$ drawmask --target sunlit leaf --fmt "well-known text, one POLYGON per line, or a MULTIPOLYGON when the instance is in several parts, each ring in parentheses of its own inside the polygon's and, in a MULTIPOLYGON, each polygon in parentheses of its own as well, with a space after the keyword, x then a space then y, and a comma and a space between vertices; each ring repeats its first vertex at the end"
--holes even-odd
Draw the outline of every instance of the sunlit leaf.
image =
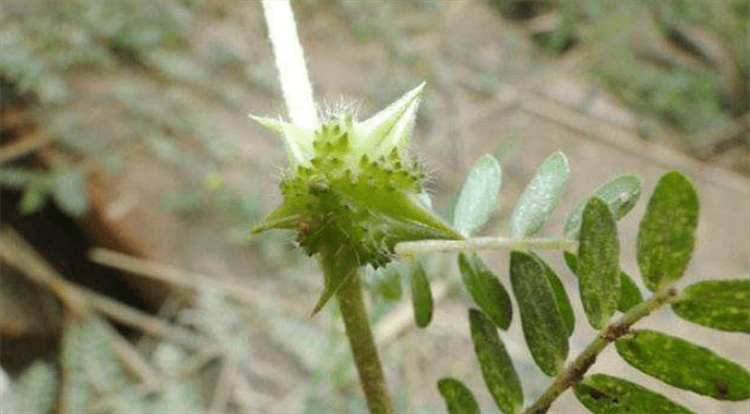
POLYGON ((498 408, 506 414, 513 414, 519 411, 523 402, 523 393, 520 381, 507 352, 497 332, 496 327, 489 318, 480 311, 475 309, 470 309, 469 315, 471 334, 476 354, 480 364, 485 383, 498 408))
POLYGON ((497 196, 501 183, 501 170, 498 161, 490 155, 486 155, 478 160, 466 178, 454 211, 454 228, 463 233, 469 235, 485 223, 493 210, 497 207, 497 196))
POLYGON ((458 257, 459 268, 464 284, 475 302, 490 318, 497 326, 504 330, 508 328, 510 324, 512 316, 512 307, 509 295, 498 279, 496 275, 489 270, 478 255, 472 254, 468 256, 461 252, 458 257))
POLYGON ((580 295, 585 313, 590 324, 597 329, 602 329, 615 313, 620 294, 619 243, 616 224, 608 207, 603 201, 595 197, 589 200, 583 212, 578 251, 577 273, 579 280, 580 295))
POLYGON ((450 377, 440 379, 437 384, 439 390, 446 403, 447 413, 454 414, 480 414, 480 409, 471 391, 460 381, 450 377))
POLYGON ((646 286, 653 292, 663 285, 674 281, 682 276, 691 257, 695 242, 695 235, 699 212, 699 203, 696 191, 688 179, 676 170, 664 175, 659 181, 650 199, 644 216, 641 222, 637 238, 637 261, 646 286))
POLYGON ((750 398, 750 373, 738 364, 717 355, 712 351, 682 339, 650 330, 638 330, 616 341, 616 349, 620 356, 631 365, 643 372, 675 387, 688 390, 717 399, 736 401, 750 398))
POLYGON ((511 235, 516 238, 532 237, 539 232, 553 210, 559 202, 565 190, 567 180, 569 173, 569 166, 566 157, 560 152, 556 152, 544 161, 539 167, 536 175, 526 187, 519 199, 510 219, 511 235))
POLYGON ((635 414, 654 413, 689 414, 693 412, 661 395, 641 386, 619 378, 601 374, 594 374, 587 377, 573 387, 577 398, 587 409, 596 414, 635 414))
POLYGON ((543 265, 530 254, 515 251, 511 253, 510 272, 511 284, 518 304, 524 335, 530 351, 535 361, 542 371, 548 375, 553 376, 562 368, 569 351, 567 329, 548 279, 543 265))
POLYGON ((426 327, 431 321, 433 310, 433 301, 429 283, 423 267, 419 261, 414 261, 412 269, 411 280, 412 300, 416 325, 421 328, 426 327))
POLYGON ((532 252, 531 255, 539 261, 543 265, 547 279, 555 295, 556 301, 569 336, 573 333, 575 326, 575 317, 571 303, 565 290, 564 286, 555 272, 542 258, 532 252))
POLYGON ((579 233, 583 211, 590 198, 595 197, 599 198, 607 204, 616 220, 618 220, 626 215, 634 206, 640 197, 643 180, 639 177, 632 175, 621 175, 600 186, 589 197, 582 199, 567 219, 564 229, 564 234, 570 238, 577 238, 579 233))
POLYGON ((720 330, 750 333, 750 279, 742 280, 715 280, 700 282, 687 287, 680 295, 678 301, 671 306, 674 312, 683 319, 705 326, 720 330))

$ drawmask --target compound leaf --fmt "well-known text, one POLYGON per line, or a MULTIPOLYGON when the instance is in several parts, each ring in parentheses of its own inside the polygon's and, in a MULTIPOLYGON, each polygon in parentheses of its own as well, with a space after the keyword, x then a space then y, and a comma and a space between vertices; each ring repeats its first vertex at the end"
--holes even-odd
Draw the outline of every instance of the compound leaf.
POLYGON ((546 276, 546 272, 543 265, 534 257, 526 253, 511 251, 510 273, 511 283, 519 308, 524 335, 532 356, 537 364, 544 373, 551 376, 557 374, 566 360, 569 349, 567 329, 556 300, 555 295, 546 276))
POLYGON ((556 152, 544 161, 539 167, 536 175, 526 187, 520 197, 510 219, 511 235, 516 238, 532 237, 539 232, 553 210, 559 202, 565 190, 567 180, 569 173, 568 161, 562 152, 556 152))
POLYGON ((476 162, 466 179, 455 208, 453 228, 465 234, 471 234, 486 222, 490 214, 497 206, 497 196, 501 183, 501 170, 498 161, 490 155, 485 155, 476 162))
POLYGON ((624 360, 637 369, 670 385, 721 400, 739 401, 750 398, 750 373, 739 365, 715 354, 710 350, 682 339, 651 330, 639 330, 619 339, 615 342, 617 351, 624 360))
POLYGON ((433 310, 433 300, 430 286, 423 267, 419 261, 415 261, 412 268, 411 280, 412 300, 416 325, 421 328, 426 327, 431 321, 433 310))
POLYGON ((439 390, 445 402, 448 413, 453 414, 480 414, 480 410, 475 398, 471 391, 460 381, 453 378, 447 377, 439 380, 437 384, 439 390))
POLYGON ((583 211, 590 198, 596 197, 601 199, 607 204, 615 219, 618 220, 626 215, 634 206, 640 197, 643 180, 639 177, 632 175, 621 175, 600 186, 588 197, 583 199, 579 203, 569 216, 564 227, 564 234, 570 238, 577 238, 580 230, 583 211))
POLYGON ((473 300, 498 327, 504 330, 508 329, 512 316, 512 307, 509 295, 496 276, 486 266, 478 255, 472 254, 468 256, 463 252, 458 255, 458 262, 459 268, 463 281, 473 300))
POLYGON ((699 212, 699 203, 696 191, 690 181, 683 175, 675 170, 664 175, 659 181, 648 203, 647 209, 641 222, 637 238, 637 261, 646 286, 653 292, 663 285, 679 279, 683 274, 693 251, 699 212))
POLYGON ((715 280, 700 282, 687 287, 680 295, 677 302, 672 305, 672 309, 681 318, 701 325, 720 330, 750 333, 750 279, 742 280, 715 280))
POLYGON ((476 354, 479 361, 486 385, 496 404, 500 410, 507 414, 513 414, 519 411, 523 402, 523 395, 522 386, 508 354, 498 335, 496 327, 489 318, 480 311, 475 309, 470 309, 469 316, 471 334, 476 354))
POLYGON ((579 242, 577 270, 581 299, 585 313, 590 324, 597 329, 602 329, 615 313, 620 294, 619 243, 616 225, 611 212, 605 202, 595 197, 589 200, 583 212, 579 242))
POLYGON ((655 413, 688 414, 693 412, 661 395, 641 386, 619 378, 601 374, 594 374, 587 377, 574 386, 574 392, 577 398, 587 409, 596 414, 632 414, 655 413))

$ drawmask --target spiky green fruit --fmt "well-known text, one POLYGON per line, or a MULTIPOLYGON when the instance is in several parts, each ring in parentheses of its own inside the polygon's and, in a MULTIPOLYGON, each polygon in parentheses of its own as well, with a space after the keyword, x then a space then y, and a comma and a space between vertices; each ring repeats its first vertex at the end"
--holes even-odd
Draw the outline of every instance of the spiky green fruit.
POLYGON ((391 261, 395 245, 400 242, 427 239, 462 239, 462 235, 453 229, 419 200, 425 177, 424 169, 415 157, 410 157, 407 152, 420 94, 424 85, 420 85, 387 108, 366 121, 358 122, 347 112, 332 116, 313 131, 290 124, 265 118, 253 118, 273 131, 282 135, 290 157, 291 164, 284 173, 280 186, 283 197, 283 204, 268 215, 253 231, 258 232, 272 228, 297 230, 299 245, 311 256, 327 248, 330 252, 348 248, 357 256, 360 265, 370 264, 377 268, 391 261))

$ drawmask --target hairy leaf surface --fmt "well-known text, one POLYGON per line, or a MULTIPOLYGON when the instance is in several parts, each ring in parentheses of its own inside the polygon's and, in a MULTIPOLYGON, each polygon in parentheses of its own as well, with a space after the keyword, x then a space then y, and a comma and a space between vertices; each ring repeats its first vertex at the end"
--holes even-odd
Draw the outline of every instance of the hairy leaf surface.
POLYGON ((664 285, 679 279, 684 273, 693 251, 699 212, 699 203, 697 194, 691 182, 683 175, 675 170, 664 175, 659 181, 650 199, 645 214, 640 224, 637 240, 637 261, 646 286, 653 291, 664 285))
POLYGON ((643 180, 639 177, 632 175, 621 175, 595 189, 591 196, 583 199, 579 203, 567 219, 564 229, 564 234, 570 238, 577 238, 580 230, 583 211, 590 198, 596 197, 601 199, 607 204, 616 220, 618 220, 626 215, 634 206, 640 197, 643 180))
POLYGON ((506 290, 502 285, 496 275, 489 270, 478 255, 475 254, 467 255, 463 252, 458 255, 458 262, 459 268, 463 281, 473 300, 490 318, 497 326, 504 330, 508 329, 512 318, 512 307, 510 297, 506 290))
POLYGON ((545 268, 539 261, 529 254, 520 252, 511 252, 510 275, 512 287, 518 304, 525 338, 531 353, 536 363, 545 374, 552 376, 556 375, 563 366, 569 351, 567 329, 556 300, 555 295, 547 278, 545 268))
POLYGON ((454 414, 480 414, 480 409, 472 393, 460 380, 448 377, 439 380, 437 384, 439 390, 446 403, 447 413, 454 414))
POLYGON ((583 212, 581 229, 579 241, 577 271, 581 298, 585 313, 590 324, 597 329, 602 329, 615 313, 620 294, 619 243, 616 224, 608 207, 601 199, 594 197, 587 204, 583 212))
POLYGON ((587 377, 574 386, 574 392, 577 398, 587 409, 596 414, 634 414, 655 413, 688 414, 693 412, 661 395, 634 383, 619 378, 601 374, 594 374, 587 377))
POLYGON ((537 174, 526 187, 519 199, 510 219, 511 235, 516 238, 532 237, 538 233, 560 200, 565 190, 567 180, 569 173, 569 167, 567 159, 563 153, 557 152, 548 158, 538 167, 537 174))
POLYGON ((631 365, 643 372, 675 387, 688 390, 717 399, 736 401, 750 398, 750 373, 741 366, 718 355, 708 349, 679 338, 650 330, 639 330, 619 339, 615 342, 617 351, 621 357, 631 365))
POLYGON ((501 182, 501 171, 500 166, 496 159, 489 155, 483 155, 476 163, 468 175, 461 191, 455 210, 453 228, 467 235, 471 234, 486 222, 492 212, 497 206, 497 197, 501 182))
POLYGON ((672 305, 674 312, 683 319, 705 326, 720 330, 750 333, 750 279, 742 280, 721 280, 700 282, 687 287, 681 294, 677 302, 672 305))
POLYGON ((480 364, 484 379, 490 393, 499 409, 507 414, 513 414, 519 411, 523 403, 523 395, 522 386, 508 354, 498 335, 496 327, 489 318, 480 311, 475 309, 470 309, 469 315, 471 334, 476 354, 480 364))

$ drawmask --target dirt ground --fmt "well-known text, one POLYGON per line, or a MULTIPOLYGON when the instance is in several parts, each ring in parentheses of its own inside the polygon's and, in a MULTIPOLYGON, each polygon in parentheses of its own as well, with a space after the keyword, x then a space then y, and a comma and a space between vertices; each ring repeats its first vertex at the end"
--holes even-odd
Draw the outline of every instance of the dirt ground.
MULTIPOLYGON (((432 173, 431 191, 438 210, 445 210, 475 160, 488 152, 501 161, 503 174, 500 206, 482 235, 504 234, 515 200, 542 160, 559 149, 568 157, 572 169, 566 195, 543 235, 561 235, 563 221, 578 200, 610 177, 630 172, 644 178, 645 186, 641 202, 618 226, 623 238, 622 267, 631 275, 638 276, 634 247, 637 228, 647 198, 659 177, 671 169, 683 170, 694 182, 702 200, 698 244, 682 286, 701 279, 747 278, 750 273, 750 179, 720 166, 699 163, 669 146, 676 133, 663 124, 658 128, 663 137, 649 143, 638 138, 641 117, 621 106, 589 77, 585 70, 586 50, 575 50, 554 59, 537 52, 520 26, 506 21, 481 1, 431 2, 435 7, 369 2, 344 2, 332 8, 308 2, 295 5, 300 33, 317 99, 330 102, 351 98, 360 102, 360 113, 365 117, 426 79, 427 84, 412 145, 432 173)), ((250 246, 239 244, 228 235, 225 220, 212 213, 185 217, 173 215, 158 236, 164 259, 185 270, 226 277, 244 283, 267 299, 255 309, 264 321, 254 338, 252 354, 260 374, 250 380, 249 407, 268 413, 352 411, 364 409, 345 345, 329 343, 343 340, 334 308, 312 318, 308 316, 323 285, 317 264, 292 250, 288 239, 263 233, 250 241, 250 246)), ((436 304, 432 325, 419 331, 411 322, 408 291, 399 303, 381 312, 387 314, 380 322, 393 324, 393 317, 408 315, 409 323, 379 348, 399 412, 445 412, 435 382, 449 374, 463 381, 475 392, 484 413, 497 411, 482 381, 469 335, 467 310, 471 303, 458 277, 454 258, 439 255, 430 260, 432 284, 446 292, 436 304)), ((278 202, 277 176, 286 159, 279 140, 245 117, 247 113, 266 116, 284 115, 283 102, 262 91, 249 89, 237 92, 238 112, 226 110, 216 122, 232 136, 240 137, 241 161, 222 171, 228 185, 253 193, 264 214, 278 202)), ((239 2, 208 6, 227 9, 226 17, 198 22, 191 42, 200 54, 216 42, 269 68, 273 60, 258 2, 239 2)), ((684 336, 750 368, 750 338, 741 334, 722 334, 680 321, 668 310, 659 311, 640 325, 684 336)), ((610 348, 601 355, 592 371, 619 375, 652 386, 677 401, 702 413, 748 413, 750 404, 719 402, 667 387, 626 366, 610 348)), ((550 380, 531 361, 516 317, 509 331, 500 333, 522 378, 527 403, 534 400, 550 380)), ((157 197, 165 188, 152 182, 153 176, 174 174, 149 167, 138 172, 129 167, 126 180, 147 199, 157 197)), ((594 331, 586 325, 580 302, 573 300, 578 320, 571 342, 571 358, 586 346, 594 331)), ((505 286, 509 286, 507 252, 483 254, 505 286)), ((578 289, 558 253, 542 253, 558 269, 572 299, 578 289)), ((549 411, 556 414, 586 412, 569 391, 549 411)))

